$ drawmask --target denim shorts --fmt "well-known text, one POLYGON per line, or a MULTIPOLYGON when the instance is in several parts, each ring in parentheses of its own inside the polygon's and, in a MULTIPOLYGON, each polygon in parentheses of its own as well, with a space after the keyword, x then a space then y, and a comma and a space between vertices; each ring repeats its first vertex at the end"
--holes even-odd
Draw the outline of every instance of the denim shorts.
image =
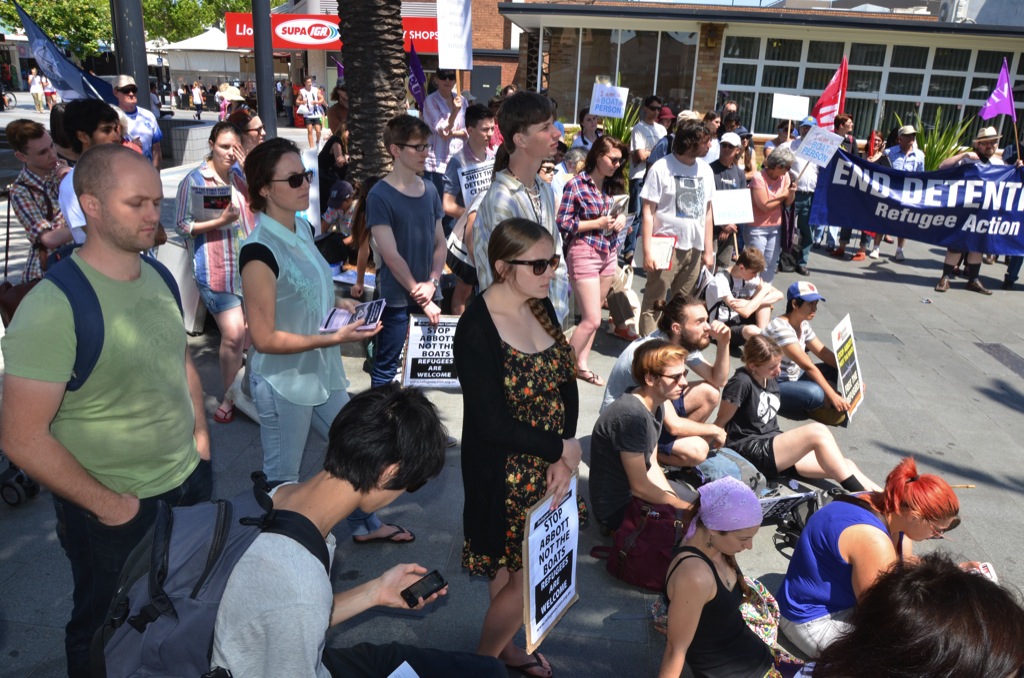
POLYGON ((238 295, 231 293, 214 291, 208 287, 201 284, 197 286, 202 300, 207 310, 215 315, 239 306, 242 304, 242 298, 238 295))

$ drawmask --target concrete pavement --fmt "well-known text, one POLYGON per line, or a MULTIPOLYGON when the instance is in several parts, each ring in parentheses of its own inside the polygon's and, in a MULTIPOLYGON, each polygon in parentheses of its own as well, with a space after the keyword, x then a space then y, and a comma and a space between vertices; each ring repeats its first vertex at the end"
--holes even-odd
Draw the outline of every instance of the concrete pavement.
MULTIPOLYGON (((892 245, 883 246, 886 258, 862 262, 838 261, 816 252, 811 256, 811 279, 828 301, 820 305, 814 324, 820 335, 827 332, 846 314, 851 313, 866 390, 866 400, 849 428, 833 430, 841 448, 879 483, 903 455, 915 454, 922 472, 938 473, 951 483, 974 487, 960 490, 962 524, 946 542, 927 542, 918 549, 943 548, 967 558, 991 561, 1004 584, 1024 587, 1024 446, 1020 439, 1024 409, 1024 293, 997 291, 1004 269, 1001 264, 983 266, 983 281, 996 292, 989 298, 965 291, 961 279, 944 295, 931 290, 940 273, 940 249, 911 242, 904 263, 891 262, 892 245)), ((407 495, 379 513, 383 519, 415 531, 415 544, 354 547, 344 525, 336 530, 340 546, 332 575, 337 590, 371 578, 397 562, 416 562, 442 571, 452 585, 448 596, 424 611, 372 610, 330 632, 331 644, 396 641, 472 652, 476 645, 487 600, 486 582, 467 576, 460 566, 462 490, 458 447, 450 449, 444 472, 414 495, 407 495)), ((46 678, 64 675, 62 629, 71 606, 70 570, 56 540, 50 496, 46 493, 15 508, 0 504, 0 676, 46 678)), ((559 676, 655 676, 665 643, 649 622, 646 613, 656 596, 626 587, 606 574, 602 564, 583 554, 579 563, 579 600, 541 646, 559 676)), ((258 425, 240 414, 230 426, 211 422, 219 394, 216 329, 210 322, 206 334, 189 339, 204 382, 213 443, 216 496, 229 496, 248 487, 248 474, 262 465, 258 425)), ((768 527, 755 540, 754 549, 738 558, 746 574, 759 577, 774 591, 786 569, 786 556, 774 548, 768 527)), ((578 428, 586 450, 603 391, 580 381, 581 413, 578 428)), ((625 342, 600 332, 590 366, 605 376, 625 342)), ((431 392, 448 426, 457 436, 463 421, 459 393, 431 392)), ((353 392, 368 388, 369 380, 357 358, 344 359, 353 392)), ((171 210, 176 187, 187 168, 164 171, 165 210, 171 210)), ((321 458, 323 440, 310 439, 303 468, 312 473, 321 458)), ((581 534, 580 554, 603 542, 593 525, 581 534)), ((304 130, 282 131, 304 146, 304 130)), ((782 288, 795 279, 793 274, 781 274, 776 283, 782 288)), ((14 117, 9 112, 0 114, 0 126, 14 117)), ((14 241, 23 249, 24 238, 15 230, 14 241)), ((588 495, 584 465, 582 491, 588 495)))

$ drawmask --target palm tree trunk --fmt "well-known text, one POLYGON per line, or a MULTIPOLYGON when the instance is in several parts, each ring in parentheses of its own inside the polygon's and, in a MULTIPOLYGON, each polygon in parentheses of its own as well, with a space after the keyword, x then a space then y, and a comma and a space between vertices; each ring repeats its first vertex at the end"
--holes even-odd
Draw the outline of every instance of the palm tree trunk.
POLYGON ((349 101, 349 146, 351 158, 351 177, 360 182, 373 177, 382 177, 390 171, 392 162, 382 140, 386 123, 405 109, 405 80, 407 68, 403 44, 403 30, 401 14, 401 0, 339 0, 340 34, 343 43, 342 58, 349 101))

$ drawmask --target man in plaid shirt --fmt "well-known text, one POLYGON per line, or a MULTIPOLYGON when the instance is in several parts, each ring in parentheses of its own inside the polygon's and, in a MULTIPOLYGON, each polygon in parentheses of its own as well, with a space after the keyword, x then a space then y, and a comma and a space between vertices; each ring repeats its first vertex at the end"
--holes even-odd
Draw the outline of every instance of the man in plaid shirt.
POLYGON ((42 124, 26 119, 20 119, 7 124, 6 134, 18 160, 25 165, 10 189, 10 202, 19 221, 25 229, 31 246, 22 279, 22 283, 42 277, 42 262, 51 251, 71 240, 71 234, 60 211, 58 197, 60 181, 69 170, 67 164, 58 159, 52 139, 42 124))

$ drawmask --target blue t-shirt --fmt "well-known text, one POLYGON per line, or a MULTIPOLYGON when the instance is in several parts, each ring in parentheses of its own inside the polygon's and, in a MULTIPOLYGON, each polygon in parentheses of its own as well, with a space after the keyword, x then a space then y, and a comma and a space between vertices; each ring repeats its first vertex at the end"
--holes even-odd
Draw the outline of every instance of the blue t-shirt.
POLYGON ((799 624, 820 618, 828 614, 852 608, 857 602, 852 583, 852 566, 844 560, 839 551, 838 539, 846 528, 856 525, 871 525, 889 535, 885 525, 875 513, 861 506, 843 501, 833 501, 811 516, 801 534, 780 589, 776 595, 782 616, 789 621, 799 624))
MULTIPOLYGON (((436 222, 443 217, 442 203, 433 184, 428 181, 423 182, 425 189, 424 194, 418 197, 408 197, 382 179, 373 187, 367 196, 366 209, 366 224, 372 230, 375 226, 386 225, 392 229, 399 255, 403 258, 416 281, 423 282, 428 280, 432 271, 436 222)), ((381 297, 385 299, 388 306, 405 307, 415 304, 408 292, 394 277, 383 262, 377 276, 381 297)), ((435 299, 440 298, 440 289, 435 292, 435 299)))

